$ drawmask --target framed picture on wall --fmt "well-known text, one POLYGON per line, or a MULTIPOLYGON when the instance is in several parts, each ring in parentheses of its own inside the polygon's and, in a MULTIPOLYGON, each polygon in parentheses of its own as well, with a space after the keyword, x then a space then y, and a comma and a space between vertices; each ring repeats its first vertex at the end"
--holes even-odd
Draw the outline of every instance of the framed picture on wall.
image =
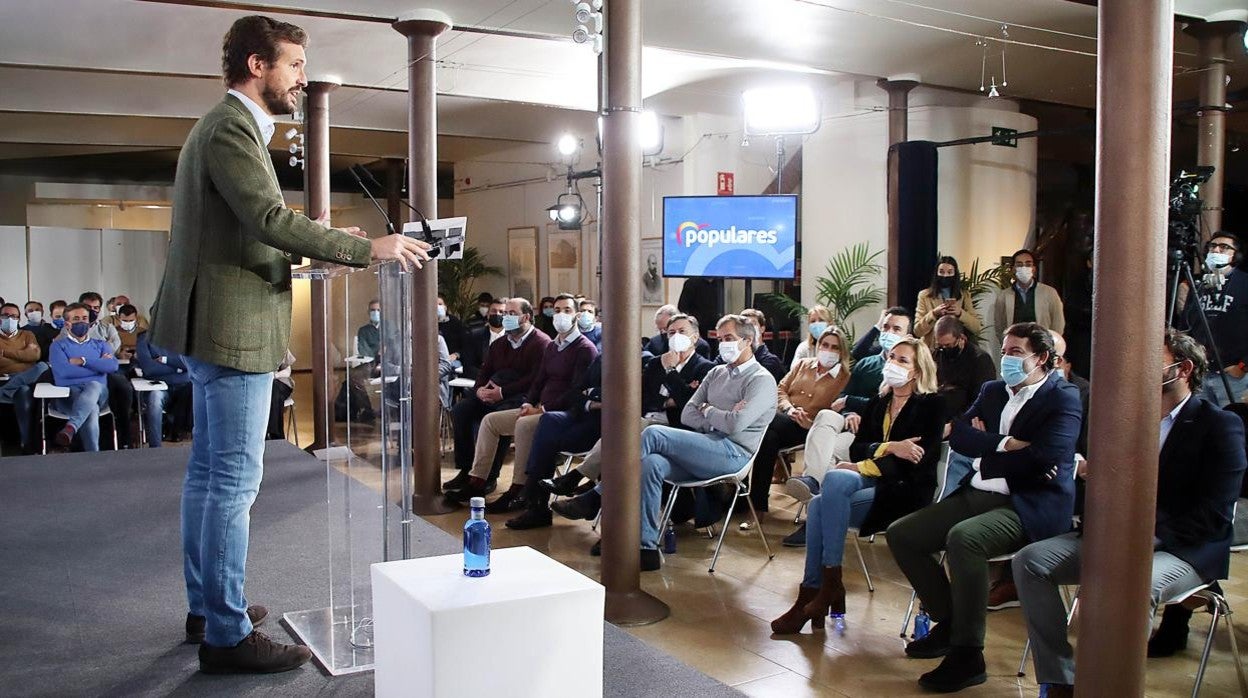
POLYGON ((509 293, 511 297, 522 297, 535 304, 539 300, 538 291, 539 285, 537 255, 537 227, 532 227, 508 228, 508 270, 510 282, 509 293))
POLYGON ((667 302, 666 279, 662 277, 660 264, 662 259, 662 238, 641 239, 641 252, 640 256, 642 273, 641 285, 642 299, 642 306, 659 306, 667 302))
POLYGON ((554 296, 564 292, 572 293, 587 292, 582 286, 581 274, 582 256, 581 231, 558 231, 553 225, 548 227, 546 244, 547 254, 547 278, 550 295, 554 296))

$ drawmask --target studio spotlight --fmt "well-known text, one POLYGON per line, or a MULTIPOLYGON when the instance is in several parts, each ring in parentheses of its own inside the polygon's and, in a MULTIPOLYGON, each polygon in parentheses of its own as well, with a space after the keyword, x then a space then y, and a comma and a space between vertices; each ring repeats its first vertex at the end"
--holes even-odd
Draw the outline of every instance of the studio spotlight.
POLYGON ((655 112, 647 110, 641 112, 639 124, 639 138, 642 150, 644 156, 656 156, 662 152, 664 145, 664 132, 662 124, 655 112))
POLYGON ((556 146, 559 153, 563 156, 568 157, 574 155, 580 148, 580 140, 571 134, 563 134, 558 140, 556 146))
POLYGON ((820 127, 820 105, 812 90, 805 86, 753 88, 743 93, 743 100, 745 119, 745 132, 747 136, 760 135, 769 136, 807 134, 815 132, 820 127))
POLYGON ((556 223, 559 230, 577 230, 581 229, 584 212, 584 200, 578 192, 572 191, 560 195, 555 204, 547 209, 548 215, 551 221, 556 223))

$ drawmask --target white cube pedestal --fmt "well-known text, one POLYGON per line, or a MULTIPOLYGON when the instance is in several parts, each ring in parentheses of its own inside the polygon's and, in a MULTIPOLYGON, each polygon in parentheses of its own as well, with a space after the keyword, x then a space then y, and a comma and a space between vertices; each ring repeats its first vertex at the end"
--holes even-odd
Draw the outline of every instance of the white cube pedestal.
POLYGON ((492 551, 491 574, 482 578, 464 577, 462 554, 372 564, 371 570, 374 620, 375 691, 377 696, 423 696, 443 698, 491 696, 600 698, 602 694, 604 588, 600 584, 530 548, 520 547, 492 551))

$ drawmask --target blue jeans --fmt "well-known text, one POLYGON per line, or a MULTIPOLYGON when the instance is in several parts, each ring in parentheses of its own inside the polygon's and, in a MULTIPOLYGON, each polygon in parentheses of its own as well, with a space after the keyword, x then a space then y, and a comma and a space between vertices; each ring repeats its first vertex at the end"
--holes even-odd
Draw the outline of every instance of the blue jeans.
MULTIPOLYGON (((1223 408, 1232 402, 1228 398, 1222 379, 1222 373, 1206 373, 1203 384, 1204 397, 1223 408)), ((1227 375, 1235 402, 1243 400, 1245 392, 1248 391, 1248 373, 1238 379, 1227 375)))
POLYGON ((192 380, 194 415, 193 441, 183 490, 181 520, 185 580, 190 613, 206 617, 206 644, 219 647, 234 646, 252 632, 252 626, 246 614, 247 604, 244 593, 245 569, 249 536, 249 510, 256 497, 262 480, 264 441, 273 377, 272 373, 249 373, 184 357, 192 380))
POLYGON ((641 446, 641 549, 658 549, 663 483, 665 479, 682 480, 705 480, 739 471, 752 456, 747 450, 726 436, 718 433, 701 433, 659 425, 652 425, 643 430, 641 446))
POLYGON ((69 423, 74 426, 84 451, 94 452, 99 450, 99 413, 108 403, 108 391, 102 377, 100 381, 90 381, 79 385, 69 386, 70 393, 69 397, 55 400, 54 409, 69 417, 69 423))
POLYGON ((874 500, 876 478, 864 476, 854 471, 833 468, 824 475, 820 491, 808 504, 807 511, 806 563, 802 586, 816 588, 821 585, 822 568, 826 566, 841 566, 844 553, 846 536, 850 527, 860 526, 865 519, 874 500))
POLYGON ((33 402, 33 386, 42 374, 48 370, 48 365, 43 362, 37 362, 33 367, 21 373, 11 375, 7 382, 0 386, 0 402, 11 402, 14 406, 14 411, 18 422, 21 444, 24 449, 31 447, 30 438, 30 428, 33 422, 34 415, 33 402))
POLYGON ((162 446, 162 439, 164 407, 169 398, 169 390, 160 390, 145 393, 144 416, 144 425, 149 445, 154 448, 162 446))

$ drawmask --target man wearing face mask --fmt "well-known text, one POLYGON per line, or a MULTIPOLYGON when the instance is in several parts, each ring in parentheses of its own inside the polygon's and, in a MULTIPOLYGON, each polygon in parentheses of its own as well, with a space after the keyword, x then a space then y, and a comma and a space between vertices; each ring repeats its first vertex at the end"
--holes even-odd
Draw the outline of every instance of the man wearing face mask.
POLYGON ((1004 339, 1006 329, 1012 325, 1027 322, 1034 322, 1059 333, 1064 332, 1065 318, 1062 300, 1056 289, 1051 286, 1038 282, 1036 278, 1037 264, 1035 255, 1030 250, 1022 249, 1013 254, 1014 284, 998 292, 994 302, 994 327, 998 338, 1004 339))
MULTIPOLYGON (((668 304, 660 307, 656 312, 654 318, 656 334, 649 338, 643 348, 642 355, 643 367, 647 365, 653 358, 661 356, 669 351, 668 340, 668 325, 671 319, 680 313, 676 305, 668 304)), ((710 349, 705 340, 698 337, 695 344, 695 351, 701 356, 708 358, 710 349)))
MULTIPOLYGON (((1244 425, 1240 418, 1199 395, 1206 364, 1203 348, 1191 337, 1172 329, 1166 330, 1159 383, 1161 391, 1160 440, 1151 596, 1152 603, 1204 584, 1227 578, 1235 503, 1246 468, 1244 425)), ((1067 639, 1066 609, 1058 585, 1078 585, 1080 578, 1082 533, 1074 531, 1034 543, 1019 551, 1012 563, 1032 647, 1036 679, 1052 698, 1074 696, 1075 670, 1074 651, 1067 639)), ((1190 611, 1177 604, 1166 607, 1161 626, 1148 643, 1148 657, 1168 656, 1186 647, 1190 611)), ((1096 477, 1094 465, 1088 477, 1096 477)))
POLYGON ((996 368, 991 357, 969 338, 965 327, 957 317, 946 315, 936 321, 933 329, 939 392, 945 403, 945 413, 951 420, 962 414, 979 394, 982 385, 996 377, 996 368))
POLYGON ((138 342, 138 335, 147 331, 146 323, 141 322, 136 307, 127 303, 116 308, 115 323, 121 343, 117 356, 121 360, 131 360, 135 354, 138 342))
MULTIPOLYGON (((489 414, 521 407, 541 368, 543 357, 551 339, 532 325, 533 310, 528 300, 521 298, 509 298, 505 302, 506 312, 501 319, 505 337, 491 344, 474 385, 467 395, 453 406, 452 415, 457 475, 443 484, 443 489, 449 493, 469 487, 481 422, 489 414)), ((484 487, 485 492, 493 491, 503 450, 495 443, 493 466, 488 475, 484 487)))
POLYGON ((590 341, 601 352, 602 326, 597 320, 597 306, 595 302, 584 298, 578 302, 579 312, 576 319, 578 331, 590 341))
POLYGON ((22 329, 31 332, 35 337, 40 347, 40 361, 47 362, 48 354, 51 343, 59 333, 59 328, 54 327, 51 323, 45 321, 44 307, 40 302, 31 300, 25 306, 25 318, 26 322, 22 329))
POLYGON ((506 310, 506 298, 495 298, 487 308, 486 323, 470 330, 461 355, 461 361, 464 370, 463 377, 474 380, 477 378, 489 349, 494 342, 505 336, 505 332, 502 328, 502 320, 506 310))
POLYGON ((767 327, 766 316, 759 310, 748 308, 742 311, 740 315, 746 318, 755 326, 756 332, 753 349, 755 360, 773 375, 777 381, 781 380, 787 373, 786 369, 781 358, 772 352, 763 340, 767 327))
POLYGON ((90 336, 89 308, 82 304, 74 304, 66 307, 65 318, 67 323, 66 334, 54 342, 51 349, 51 366, 56 386, 69 388, 70 396, 56 400, 56 410, 71 417, 64 427, 55 435, 55 443, 62 448, 69 448, 77 435, 83 451, 99 451, 99 413, 108 403, 108 376, 116 373, 119 367, 111 346, 103 340, 90 336))
MULTIPOLYGON (((132 442, 131 421, 129 417, 133 409, 134 401, 134 391, 128 377, 119 371, 106 375, 108 401, 109 407, 116 419, 116 426, 118 446, 123 449, 130 449, 132 442)), ((119 358, 122 346, 120 334, 113 323, 102 321, 100 315, 103 305, 103 297, 95 292, 89 291, 81 294, 79 303, 87 310, 89 327, 88 338, 100 340, 108 344, 113 356, 119 358)), ((69 322, 68 318, 59 336, 66 339, 70 336, 69 322)))
POLYGON ((368 310, 368 322, 359 327, 356 334, 357 342, 357 354, 362 357, 376 359, 381 350, 381 340, 380 333, 381 313, 380 302, 376 299, 369 301, 368 310))
POLYGON ((102 322, 101 313, 104 301, 101 295, 95 292, 90 291, 80 294, 79 301, 88 311, 88 321, 91 326, 89 336, 94 339, 101 339, 109 344, 114 354, 121 349, 121 340, 116 328, 112 323, 102 322))
POLYGON ((31 331, 18 328, 20 313, 16 304, 6 303, 0 308, 0 375, 6 375, 7 379, 0 383, 0 402, 9 402, 13 404, 23 452, 30 453, 34 451, 34 445, 31 441, 34 413, 32 387, 49 367, 40 358, 40 349, 37 337, 31 331))
POLYGON ((473 330, 486 326, 487 319, 491 312, 491 305, 498 301, 504 301, 507 299, 501 297, 496 299, 488 292, 481 292, 476 299, 476 311, 469 317, 464 320, 465 325, 468 330, 473 330))
POLYGON ((1212 336, 1207 336, 1197 314, 1195 294, 1189 294, 1181 324, 1187 327, 1204 346, 1211 363, 1214 359, 1214 346, 1223 366, 1211 366, 1203 387, 1203 396, 1222 406, 1235 402, 1243 401, 1248 390, 1248 274, 1238 268, 1242 264, 1244 252, 1241 240, 1231 233, 1219 232, 1207 242, 1205 262, 1210 271, 1200 298, 1212 336), (1232 398, 1228 398, 1223 382, 1223 375, 1230 384, 1232 398))
POLYGON ((58 334, 64 327, 65 322, 63 317, 64 311, 67 305, 66 301, 57 299, 49 305, 48 311, 50 324, 57 330, 58 334))
POLYGON ((438 332, 445 342, 450 360, 454 366, 460 363, 467 332, 465 325, 458 317, 450 313, 444 297, 440 295, 437 299, 437 308, 438 332))
POLYGON ((907 644, 905 654, 915 658, 945 657, 939 666, 918 679, 921 688, 947 693, 985 682, 984 645, 990 558, 1016 551, 1028 543, 1070 531, 1074 500, 1073 474, 1075 447, 1082 418, 1078 390, 1053 371, 1055 350, 1049 330, 1033 322, 1008 327, 1002 349, 1002 380, 985 383, 974 404, 952 426, 950 448, 973 459, 972 468, 955 491, 944 499, 894 522, 887 530, 887 541, 892 554, 934 623, 928 635, 907 644), (936 557, 942 549, 947 552, 948 575, 936 557))

